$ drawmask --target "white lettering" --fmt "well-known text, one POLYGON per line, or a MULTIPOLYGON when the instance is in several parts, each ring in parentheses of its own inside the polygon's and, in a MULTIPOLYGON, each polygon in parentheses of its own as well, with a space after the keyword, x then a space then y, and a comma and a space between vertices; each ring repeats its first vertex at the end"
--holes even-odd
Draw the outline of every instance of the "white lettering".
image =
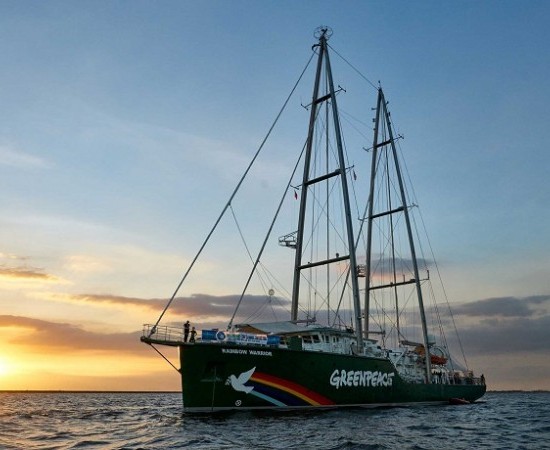
POLYGON ((239 354, 247 354, 247 350, 245 349, 228 349, 222 348, 222 353, 239 354))
POLYGON ((273 355, 272 351, 262 350, 255 350, 239 349, 223 348, 221 349, 222 353, 231 354, 249 355, 260 356, 271 356, 273 355))
POLYGON ((338 389, 339 387, 340 378, 339 375, 339 370, 337 369, 331 374, 330 379, 330 384, 338 389))
POLYGON ((366 386, 370 386, 371 380, 372 378, 374 373, 370 371, 367 371, 366 374, 366 386))
POLYGON ((386 387, 391 387, 393 382, 394 372, 368 371, 349 371, 336 369, 332 373, 329 380, 331 386, 335 387, 337 389, 344 386, 351 387, 377 387, 381 386, 386 387))
POLYGON ((348 372, 347 372, 344 370, 342 370, 342 374, 341 372, 340 376, 342 379, 342 384, 340 386, 343 384, 346 384, 344 385, 349 386, 349 383, 348 372))
POLYGON ((253 350, 249 350, 249 352, 251 355, 264 356, 272 356, 272 352, 270 351, 253 350))

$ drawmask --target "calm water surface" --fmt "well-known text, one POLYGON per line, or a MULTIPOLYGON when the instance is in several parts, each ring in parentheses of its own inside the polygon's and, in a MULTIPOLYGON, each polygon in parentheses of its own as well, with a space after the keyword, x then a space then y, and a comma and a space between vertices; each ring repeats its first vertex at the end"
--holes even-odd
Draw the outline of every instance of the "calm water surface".
POLYGON ((550 393, 488 393, 478 404, 360 410, 339 410, 314 413, 249 413, 243 412, 205 417, 182 415, 180 394, 154 393, 5 393, 0 393, 0 448, 5 449, 241 449, 489 449, 550 449, 550 393))

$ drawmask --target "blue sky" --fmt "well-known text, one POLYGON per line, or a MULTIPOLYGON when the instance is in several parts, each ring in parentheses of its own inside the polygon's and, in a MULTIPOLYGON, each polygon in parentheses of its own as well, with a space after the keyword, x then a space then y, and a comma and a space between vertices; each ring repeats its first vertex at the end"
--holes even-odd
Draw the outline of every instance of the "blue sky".
MULTIPOLYGON (((116 298, 161 299, 170 296, 182 272, 271 123, 310 54, 314 29, 324 23, 334 28, 331 44, 373 82, 382 81, 398 131, 404 134, 407 162, 431 237, 454 303, 478 305, 488 316, 479 315, 472 337, 486 326, 493 333, 488 341, 501 342, 529 330, 544 330, 549 320, 550 188, 547 179, 550 158, 545 137, 550 103, 549 3, 542 1, 504 1, 347 1, 343 2, 309 1, 93 1, 0 1, 0 53, 4 65, 0 73, 0 228, 0 313, 15 317, 9 326, 16 327, 24 317, 54 325, 71 323, 87 336, 118 332, 130 333, 157 316, 148 310, 117 305, 116 298), (508 307, 504 316, 495 315, 494 303, 478 303, 500 298, 508 307), (83 299, 85 295, 112 299, 99 304, 83 299), (499 326, 509 334, 498 334, 499 326)), ((494 372, 498 387, 550 387, 538 374, 523 382, 517 353, 507 359, 499 353, 494 372)), ((286 153, 263 168, 267 185, 281 179, 290 162, 286 153)), ((296 126, 289 135, 276 137, 284 148, 295 136, 302 140, 307 121, 295 108, 296 126)), ((550 334, 539 331, 534 336, 548 355, 550 334)), ((214 287, 214 295, 235 294, 236 286, 214 287)), ((215 270, 230 251, 229 245, 211 265, 215 270)), ((188 294, 208 293, 205 285, 197 283, 188 294)), ((537 366, 532 373, 541 374, 549 367, 537 366)), ((528 357, 540 361, 539 352, 528 357)))

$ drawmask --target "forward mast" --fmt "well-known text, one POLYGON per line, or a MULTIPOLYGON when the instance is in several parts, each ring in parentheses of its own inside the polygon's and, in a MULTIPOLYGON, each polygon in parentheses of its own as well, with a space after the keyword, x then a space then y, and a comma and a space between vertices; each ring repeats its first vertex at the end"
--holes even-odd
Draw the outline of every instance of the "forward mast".
POLYGON ((316 35, 319 39, 319 43, 315 46, 318 51, 318 59, 311 105, 302 184, 295 257, 291 313, 291 321, 297 321, 302 271, 318 266, 328 265, 348 260, 351 277, 355 328, 358 350, 363 349, 363 335, 361 317, 360 295, 357 274, 357 262, 347 178, 347 170, 345 162, 339 118, 336 96, 330 62, 327 42, 331 34, 331 30, 323 27, 317 30, 316 35), (331 258, 327 254, 327 259, 303 264, 303 250, 304 234, 308 196, 308 190, 318 183, 326 181, 333 177, 341 177, 341 183, 348 251, 347 255, 337 255, 331 258), (317 117, 320 107, 324 102, 328 102, 332 115, 337 155, 338 166, 336 170, 311 178, 310 176, 314 138, 316 129, 317 117), (321 77, 325 74, 328 92, 322 96, 320 92, 321 77))

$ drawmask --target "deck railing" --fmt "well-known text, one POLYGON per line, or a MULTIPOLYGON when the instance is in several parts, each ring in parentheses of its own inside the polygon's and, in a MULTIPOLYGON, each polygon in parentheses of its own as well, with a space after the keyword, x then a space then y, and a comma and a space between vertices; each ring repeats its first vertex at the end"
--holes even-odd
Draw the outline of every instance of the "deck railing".
MULTIPOLYGON (((280 346, 280 337, 262 334, 244 333, 234 333, 222 331, 215 329, 199 330, 195 336, 195 342, 223 343, 221 342, 235 343, 241 345, 280 346)), ((156 326, 149 324, 144 324, 143 329, 142 340, 149 342, 172 344, 172 345, 185 342, 183 328, 171 326, 156 326)), ((191 339, 191 334, 188 334, 188 343, 191 339)))
POLYGON ((167 326, 155 326, 151 324, 144 324, 142 336, 146 338, 153 339, 156 341, 173 342, 183 342, 184 338, 183 329, 179 327, 167 326))

